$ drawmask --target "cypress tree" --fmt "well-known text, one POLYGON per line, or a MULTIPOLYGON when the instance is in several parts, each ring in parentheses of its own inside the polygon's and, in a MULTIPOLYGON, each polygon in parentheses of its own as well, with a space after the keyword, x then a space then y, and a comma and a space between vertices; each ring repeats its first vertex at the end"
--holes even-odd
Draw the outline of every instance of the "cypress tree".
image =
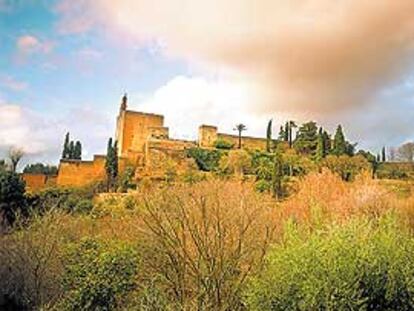
POLYGON ((74 159, 81 160, 82 158, 82 146, 80 141, 76 141, 74 149, 74 159))
POLYGON ((382 162, 386 162, 386 152, 385 145, 382 149, 382 160, 381 158, 382 162))
POLYGON ((283 162, 281 154, 279 150, 276 150, 274 158, 274 163, 272 175, 272 188, 273 196, 277 198, 279 201, 283 196, 283 188, 282 184, 283 174, 283 162))
POLYGON ((272 133, 272 119, 270 119, 267 126, 266 139, 266 151, 269 152, 271 151, 272 133))
POLYGON ((323 131, 323 137, 324 143, 325 155, 328 155, 330 153, 331 149, 331 138, 327 131, 323 131))
POLYGON ((296 127, 297 127, 295 122, 293 121, 289 121, 288 124, 288 130, 289 128, 288 135, 289 147, 292 148, 293 142, 293 128, 296 127))
POLYGON ((337 156, 346 154, 347 152, 347 146, 341 125, 338 125, 338 126, 335 133, 333 144, 333 154, 337 155, 337 156))
POLYGON ((315 155, 315 159, 318 161, 322 160, 326 155, 326 148, 325 150, 326 145, 324 139, 324 134, 322 128, 320 126, 318 134, 316 150, 315 155))
POLYGON ((118 176, 118 166, 117 145, 117 141, 113 145, 113 141, 112 138, 109 138, 107 148, 107 153, 106 158, 105 167, 107 178, 108 191, 113 188, 116 182, 116 180, 118 176))
POLYGON ((69 157, 69 149, 70 139, 70 135, 68 131, 65 136, 65 138, 63 148, 62 155, 62 159, 68 159, 69 157))
POLYGON ((114 146, 112 151, 113 153, 113 178, 116 180, 118 176, 118 143, 119 142, 115 141, 114 146))
POLYGON ((75 157, 74 158, 75 152, 75 148, 74 141, 70 141, 68 153, 68 159, 74 159, 75 157))
POLYGON ((286 122, 285 126, 284 135, 284 140, 285 142, 289 142, 289 122, 286 122))
POLYGON ((285 139, 285 131, 283 126, 280 126, 280 128, 278 138, 280 141, 284 141, 285 139))

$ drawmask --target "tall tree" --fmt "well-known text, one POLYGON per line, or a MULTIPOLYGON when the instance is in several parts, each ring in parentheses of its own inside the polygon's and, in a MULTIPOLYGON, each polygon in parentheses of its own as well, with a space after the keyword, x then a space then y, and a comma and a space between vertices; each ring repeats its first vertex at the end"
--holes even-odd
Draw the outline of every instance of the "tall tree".
POLYGON ((315 159, 318 161, 322 160, 326 155, 326 144, 324 138, 324 133, 322 127, 320 127, 319 130, 318 134, 316 150, 315 155, 315 159))
POLYGON ((318 128, 315 122, 311 121, 303 124, 299 129, 297 135, 294 145, 295 149, 302 154, 314 156, 316 152, 318 137, 318 128))
POLYGON ((324 148, 325 150, 326 155, 328 155, 330 153, 331 149, 331 138, 327 131, 323 131, 324 148))
POLYGON ((69 157, 69 150, 70 138, 70 134, 68 131, 65 136, 65 138, 63 148, 62 155, 62 159, 68 159, 69 157))
POLYGON ((0 220, 4 225, 11 225, 15 220, 18 212, 25 212, 26 205, 25 190, 25 184, 18 174, 13 171, 0 171, 0 213, 2 216, 0 220))
POLYGON ((107 148, 105 167, 106 172, 107 180, 108 191, 112 189, 113 189, 114 185, 115 185, 118 174, 118 164, 117 147, 117 143, 116 141, 113 145, 113 139, 109 137, 107 148))
POLYGON ((271 151, 272 137, 272 119, 270 119, 267 126, 266 137, 266 151, 269 152, 271 151))
POLYGON ((278 138, 280 141, 284 141, 285 139, 285 130, 283 126, 284 125, 280 126, 279 135, 278 133, 278 138))
POLYGON ((339 155, 343 155, 347 153, 347 146, 344 134, 343 133, 342 127, 343 126, 339 125, 338 126, 335 133, 333 144, 333 154, 339 156, 339 155))
POLYGON ((74 159, 81 160, 82 158, 82 146, 80 141, 76 141, 74 148, 73 157, 74 159))
POLYGON ((297 126, 295 122, 291 120, 291 121, 288 122, 288 130, 289 128, 288 137, 289 147, 292 148, 293 144, 293 128, 296 128, 297 126))
POLYGON ((282 199, 283 195, 283 184, 282 186, 283 178, 283 161, 282 156, 280 150, 277 149, 275 153, 273 166, 272 179, 272 188, 273 196, 279 200, 282 199))
POLYGON ((242 145, 242 132, 246 130, 247 130, 247 129, 246 125, 245 125, 241 123, 235 126, 234 130, 238 132, 238 148, 241 149, 242 145))
POLYGON ((9 153, 8 155, 11 163, 11 170, 12 172, 16 172, 18 164, 23 156, 24 154, 23 150, 19 148, 10 148, 9 153))
POLYGON ((69 145, 68 154, 68 159, 74 159, 75 157, 75 146, 74 141, 70 141, 69 145))
POLYGON ((382 162, 386 162, 386 150, 385 145, 382 149, 381 154, 382 152, 382 159, 381 160, 382 162))
POLYGON ((284 136, 285 134, 284 139, 285 142, 289 142, 289 131, 290 133, 289 126, 289 122, 286 122, 285 125, 284 136))

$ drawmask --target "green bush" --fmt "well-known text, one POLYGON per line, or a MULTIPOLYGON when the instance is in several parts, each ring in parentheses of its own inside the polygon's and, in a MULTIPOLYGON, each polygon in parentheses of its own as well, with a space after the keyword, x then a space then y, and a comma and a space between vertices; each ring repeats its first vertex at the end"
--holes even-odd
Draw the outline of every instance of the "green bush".
POLYGON ((119 241, 115 242, 106 242, 95 239, 83 239, 80 243, 69 246, 65 257, 65 270, 63 278, 64 296, 58 307, 65 310, 110 310, 115 308, 120 305, 127 294, 135 288, 135 277, 137 272, 138 258, 136 250, 131 246, 119 241))
POLYGON ((268 256, 266 265, 263 272, 252 280, 246 295, 247 305, 253 310, 413 310, 414 306, 414 242, 413 237, 400 226, 394 217, 387 216, 377 221, 360 220, 351 222, 341 227, 337 226, 327 230, 315 232, 308 237, 301 236, 296 229, 292 229, 284 242, 274 247, 268 256))
POLYGON ((187 150, 187 156, 194 159, 199 169, 203 171, 216 171, 219 167, 219 163, 222 156, 226 152, 219 150, 211 150, 199 148, 191 148, 187 150))
POLYGON ((219 139, 214 142, 214 147, 218 149, 230 150, 231 149, 234 147, 234 143, 232 143, 226 140, 222 139, 219 139))
POLYGON ((259 179, 255 184, 255 190, 261 193, 270 191, 272 186, 271 182, 268 181, 263 179, 259 179))
POLYGON ((25 184, 16 173, 2 170, 0 170, 0 224, 1 222, 5 225, 12 225, 16 218, 16 213, 22 213, 26 212, 25 188, 25 184))

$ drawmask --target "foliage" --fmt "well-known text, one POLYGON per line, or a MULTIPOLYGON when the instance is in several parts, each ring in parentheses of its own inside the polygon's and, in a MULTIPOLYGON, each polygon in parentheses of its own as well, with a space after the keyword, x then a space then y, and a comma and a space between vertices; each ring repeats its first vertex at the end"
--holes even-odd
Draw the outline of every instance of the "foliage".
POLYGON ((76 141, 73 152, 73 159, 80 160, 82 159, 82 146, 80 141, 76 141))
POLYGON ((347 146, 344 134, 341 125, 338 125, 338 126, 335 133, 333 143, 333 148, 332 153, 337 156, 344 155, 347 153, 347 146))
POLYGON ((214 147, 218 149, 229 150, 233 148, 234 146, 234 144, 224 139, 220 139, 219 137, 214 143, 214 147))
POLYGON ((108 190, 109 190, 113 189, 116 183, 118 175, 118 157, 117 142, 113 143, 113 142, 112 138, 109 138, 107 147, 107 151, 105 164, 105 168, 108 186, 108 190))
POLYGON ((315 122, 311 121, 303 124, 299 129, 297 135, 296 139, 294 143, 294 147, 299 153, 307 155, 315 155, 318 139, 318 130, 317 126, 315 122))
POLYGON ((23 150, 19 148, 15 148, 13 147, 9 149, 8 156, 10 160, 11 166, 11 170, 14 172, 16 172, 18 164, 22 158, 24 154, 23 150))
POLYGON ((18 174, 13 171, 0 171, 0 213, 1 221, 3 225, 12 225, 16 218, 16 213, 22 213, 26 212, 25 187, 25 183, 21 179, 18 174))
POLYGON ((86 213, 93 209, 93 205, 92 201, 94 194, 94 189, 91 187, 75 188, 51 187, 27 196, 28 204, 32 210, 41 213, 56 209, 67 212, 75 212, 86 213))
POLYGON ((190 187, 173 186, 160 195, 147 197, 143 217, 146 242, 142 251, 145 274, 159 275, 159 289, 168 295, 168 300, 179 305, 173 310, 238 310, 242 308, 240 299, 247 277, 256 271, 260 264, 272 233, 270 211, 268 202, 253 192, 243 188, 240 183, 216 182, 201 182, 190 187))
POLYGON ((282 153, 282 158, 284 165, 284 169, 285 175, 290 176, 303 176, 316 169, 315 164, 309 158, 299 154, 293 149, 289 149, 282 153))
POLYGON ((124 193, 128 191, 128 189, 130 189, 134 188, 133 179, 135 171, 133 166, 127 166, 121 175, 118 182, 119 182, 119 191, 124 193))
POLYGON ((211 150, 199 148, 191 148, 187 150, 187 156, 194 159, 199 169, 203 171, 216 171, 219 167, 219 162, 222 156, 226 152, 219 150, 211 150))
POLYGON ((414 143, 412 142, 407 142, 399 147, 397 150, 397 157, 400 161, 413 162, 414 158, 414 143))
POLYGON ((221 158, 219 163, 221 171, 236 175, 240 177, 247 173, 251 166, 251 158, 248 152, 244 150, 234 150, 230 151, 227 155, 221 158))
POLYGON ((353 179, 360 173, 365 170, 369 170, 371 166, 367 160, 363 156, 359 155, 351 157, 347 155, 337 156, 330 155, 325 158, 322 162, 322 166, 329 168, 333 172, 337 173, 343 180, 348 181, 353 179))
POLYGON ((273 160, 274 156, 273 154, 256 151, 254 151, 251 155, 251 157, 252 167, 257 180, 265 180, 270 181, 272 178, 273 164, 273 160))
POLYGON ((65 136, 65 138, 63 148, 62 154, 61 158, 64 159, 69 159, 70 157, 70 134, 68 131, 65 136))
POLYGON ((274 157, 273 162, 272 183, 272 188, 273 196, 277 198, 279 200, 283 198, 284 194, 284 190, 283 183, 282 185, 284 175, 283 168, 283 159, 280 152, 277 150, 274 157))
POLYGON ((251 281, 246 300, 250 310, 412 310, 414 306, 414 286, 412 282, 414 275, 414 241, 408 231, 401 229, 394 217, 384 216, 378 221, 364 219, 356 220, 342 226, 337 225, 313 232, 308 236, 292 224, 285 236, 283 243, 276 245, 268 255, 265 270, 251 281))
POLYGON ((26 165, 24 169, 23 168, 23 173, 41 174, 50 175, 57 175, 58 168, 56 166, 52 165, 46 165, 42 163, 38 162, 40 163, 30 164, 26 165))
POLYGON ((269 181, 262 179, 260 179, 255 182, 255 190, 260 193, 269 192, 272 190, 272 183, 269 181))
POLYGON ((75 160, 81 160, 82 158, 82 145, 80 141, 73 142, 75 141, 70 140, 70 134, 68 131, 65 136, 65 137, 62 154, 62 159, 75 160))
POLYGON ((63 281, 63 286, 65 294, 61 303, 62 309, 67 310, 111 310, 121 303, 123 296, 134 289, 138 263, 138 256, 136 250, 130 245, 117 241, 106 242, 101 240, 88 238, 69 246, 66 252, 64 261, 65 263, 63 281))
POLYGON ((167 184, 171 184, 172 183, 176 180, 178 175, 177 170, 177 165, 173 160, 169 159, 167 159, 164 164, 164 179, 167 184))

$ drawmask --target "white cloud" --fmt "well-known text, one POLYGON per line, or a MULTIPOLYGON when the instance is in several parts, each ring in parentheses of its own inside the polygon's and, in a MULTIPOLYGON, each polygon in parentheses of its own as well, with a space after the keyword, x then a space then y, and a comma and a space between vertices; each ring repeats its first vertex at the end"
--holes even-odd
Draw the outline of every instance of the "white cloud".
POLYGON ((23 91, 27 89, 28 85, 26 82, 16 80, 16 79, 9 75, 5 75, 1 76, 0 74, 0 85, 10 90, 15 91, 23 91))
POLYGON ((19 53, 22 55, 28 55, 32 54, 37 53, 47 54, 51 52, 53 48, 53 43, 49 41, 44 40, 44 41, 32 35, 24 35, 19 37, 18 37, 16 41, 16 45, 19 53))
MULTIPOLYGON (((211 79, 203 77, 197 77, 177 76, 159 88, 152 94, 148 95, 136 94, 131 96, 131 103, 137 98, 139 105, 131 105, 130 109, 161 114, 165 116, 166 126, 170 127, 170 135, 174 138, 197 139, 198 127, 202 124, 217 125, 220 131, 232 133, 234 125, 241 122, 247 125, 248 129, 246 135, 260 136, 264 138, 267 122, 272 116, 268 114, 262 115, 252 113, 252 104, 255 100, 253 87, 244 81, 230 81, 219 79, 211 79)), ((276 122, 281 122, 287 116, 280 115, 276 116, 276 122)))

